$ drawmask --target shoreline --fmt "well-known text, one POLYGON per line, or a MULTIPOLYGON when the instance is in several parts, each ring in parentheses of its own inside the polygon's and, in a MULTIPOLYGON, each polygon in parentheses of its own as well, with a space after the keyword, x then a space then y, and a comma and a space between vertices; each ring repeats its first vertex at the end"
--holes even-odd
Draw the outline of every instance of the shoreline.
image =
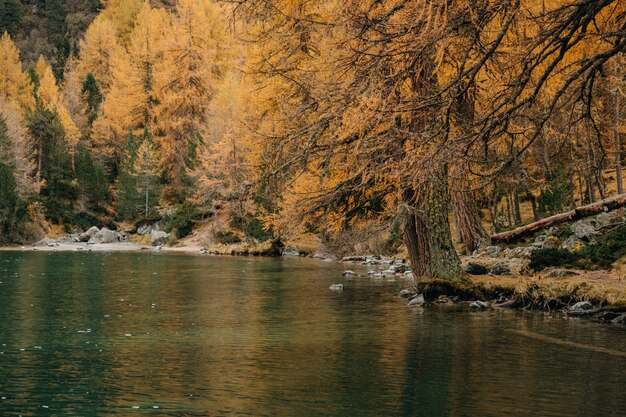
MULTIPOLYGON (((537 274, 530 276, 516 274, 503 276, 485 275, 469 275, 460 281, 450 281, 438 279, 424 279, 415 281, 411 289, 404 290, 399 297, 408 299, 408 306, 436 306, 485 310, 504 308, 550 312, 563 312, 566 316, 589 319, 605 323, 626 324, 626 281, 612 271, 575 271, 575 274, 555 278, 546 273, 537 274), (411 302, 417 296, 423 297, 421 302, 411 302)), ((130 253, 134 252, 149 253, 173 253, 200 256, 204 255, 223 256, 255 256, 254 254, 232 253, 194 245, 190 246, 153 246, 130 242, 105 243, 89 244, 81 242, 50 243, 50 244, 35 246, 18 245, 0 246, 0 252, 91 252, 130 253)), ((382 268, 387 264, 364 265, 359 262, 344 259, 331 259, 338 264, 382 268)), ((331 260, 308 256, 321 262, 328 262, 331 260)))

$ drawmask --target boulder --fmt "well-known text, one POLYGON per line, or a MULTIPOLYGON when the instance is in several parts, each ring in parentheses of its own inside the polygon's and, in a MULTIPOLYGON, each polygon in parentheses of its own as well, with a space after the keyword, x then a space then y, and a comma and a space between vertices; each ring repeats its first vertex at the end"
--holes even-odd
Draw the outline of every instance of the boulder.
POLYGON ((493 275, 510 275, 511 271, 509 267, 506 263, 502 262, 498 262, 492 266, 489 270, 489 273, 493 275))
POLYGON ((410 298, 413 293, 413 292, 407 289, 402 289, 399 294, 400 297, 405 298, 410 298))
POLYGON ((599 228, 610 227, 620 225, 624 223, 624 219, 619 212, 605 212, 597 215, 594 220, 599 228))
POLYGON ((488 271, 486 267, 480 264, 472 262, 470 262, 467 264, 462 265, 462 269, 467 273, 473 275, 484 275, 488 273, 488 271))
POLYGON ((89 239, 88 243, 95 244, 101 244, 116 243, 120 241, 120 235, 118 232, 107 229, 109 228, 104 227, 96 233, 89 239))
POLYGON ((469 307, 470 309, 475 310, 484 310, 489 309, 489 305, 482 301, 478 300, 473 302, 469 305, 469 307))
POLYGON ((333 284, 329 286, 329 289, 333 291, 343 291, 344 287, 343 284, 339 283, 340 284, 333 284))
POLYGON ((590 310, 594 307, 593 306, 589 301, 583 301, 575 303, 573 306, 570 307, 569 311, 572 312, 581 312, 583 311, 590 310))
POLYGON ((355 271, 350 270, 345 270, 342 274, 343 276, 348 277, 353 277, 358 275, 354 272, 355 271))
POLYGON ((488 246, 484 248, 484 252, 488 255, 495 258, 496 257, 497 257, 500 255, 501 249, 499 246, 488 246))
POLYGON ((533 246, 528 246, 530 247, 518 247, 510 249, 506 249, 504 250, 504 254, 506 258, 530 258, 531 253, 538 248, 533 246))
POLYGON ((154 231, 154 229, 151 233, 151 245, 157 247, 157 246, 161 246, 167 242, 170 236, 168 233, 161 231, 154 231))
POLYGON ((580 239, 586 241, 590 241, 599 234, 595 228, 590 221, 586 220, 580 220, 571 225, 571 231, 580 239))
POLYGON ((286 245, 282 252, 282 256, 290 257, 295 257, 300 256, 300 254, 296 246, 294 245, 286 245))
POLYGON ((573 236, 568 237, 565 241, 561 243, 560 248, 568 250, 572 252, 577 252, 583 249, 585 246, 584 242, 579 238, 575 235, 571 235, 573 236))
POLYGON ((89 242, 92 237, 99 232, 99 228, 95 226, 90 227, 87 231, 83 233, 78 236, 78 241, 81 242, 89 242))
POLYGON ((421 294, 417 294, 409 299, 407 305, 410 306, 420 306, 425 304, 425 299, 423 295, 421 294))

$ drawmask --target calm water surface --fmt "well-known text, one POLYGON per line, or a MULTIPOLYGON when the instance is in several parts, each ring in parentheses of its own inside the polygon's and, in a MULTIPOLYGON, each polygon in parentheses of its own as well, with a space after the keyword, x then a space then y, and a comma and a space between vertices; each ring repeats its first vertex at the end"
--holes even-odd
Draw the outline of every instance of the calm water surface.
POLYGON ((368 278, 343 279, 341 265, 305 259, 228 258, 153 254, 0 252, 0 416, 20 416, 333 416, 626 416, 626 328, 511 311, 476 313, 409 308, 395 296, 405 281, 375 281, 368 278), (345 283, 344 293, 329 292, 328 285, 338 282, 345 283))

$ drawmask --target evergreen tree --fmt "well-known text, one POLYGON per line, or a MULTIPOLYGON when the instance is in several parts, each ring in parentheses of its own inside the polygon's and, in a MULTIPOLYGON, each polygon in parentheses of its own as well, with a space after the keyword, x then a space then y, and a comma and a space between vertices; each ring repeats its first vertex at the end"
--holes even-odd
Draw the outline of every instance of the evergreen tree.
POLYGON ((16 190, 16 184, 11 167, 5 164, 0 162, 0 242, 5 241, 13 241, 17 239, 22 223, 26 216, 26 210, 24 202, 20 198, 16 190))
POLYGON ((9 33, 14 34, 19 27, 21 19, 21 13, 22 5, 19 0, 0 0, 0 33, 5 32, 5 31, 9 33))
POLYGON ((97 82, 92 72, 89 72, 86 76, 82 84, 81 92, 86 105, 85 113, 86 113, 88 125, 91 126, 98 116, 98 112, 103 98, 97 82))

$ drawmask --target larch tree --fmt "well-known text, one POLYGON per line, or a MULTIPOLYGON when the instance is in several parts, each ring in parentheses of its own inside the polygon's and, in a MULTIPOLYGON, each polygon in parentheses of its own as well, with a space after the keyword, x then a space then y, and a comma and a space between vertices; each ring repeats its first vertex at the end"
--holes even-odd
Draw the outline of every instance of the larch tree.
POLYGON ((8 101, 13 101, 21 106, 24 111, 32 108, 34 104, 33 93, 33 87, 30 79, 28 75, 22 71, 22 64, 19 57, 19 53, 15 45, 6 31, 0 38, 0 97, 8 101))
POLYGON ((158 129, 163 133, 155 137, 155 141, 161 152, 161 164, 166 183, 165 197, 172 202, 180 202, 189 195, 190 179, 189 173, 193 168, 197 155, 198 146, 203 142, 202 133, 206 124, 211 100, 215 94, 217 81, 222 75, 222 59, 220 49, 224 41, 225 33, 217 6, 211 0, 182 0, 177 3, 176 10, 172 17, 172 31, 168 35, 167 53, 161 70, 166 76, 163 87, 160 92, 162 99, 158 107, 157 116, 159 120, 158 129))

